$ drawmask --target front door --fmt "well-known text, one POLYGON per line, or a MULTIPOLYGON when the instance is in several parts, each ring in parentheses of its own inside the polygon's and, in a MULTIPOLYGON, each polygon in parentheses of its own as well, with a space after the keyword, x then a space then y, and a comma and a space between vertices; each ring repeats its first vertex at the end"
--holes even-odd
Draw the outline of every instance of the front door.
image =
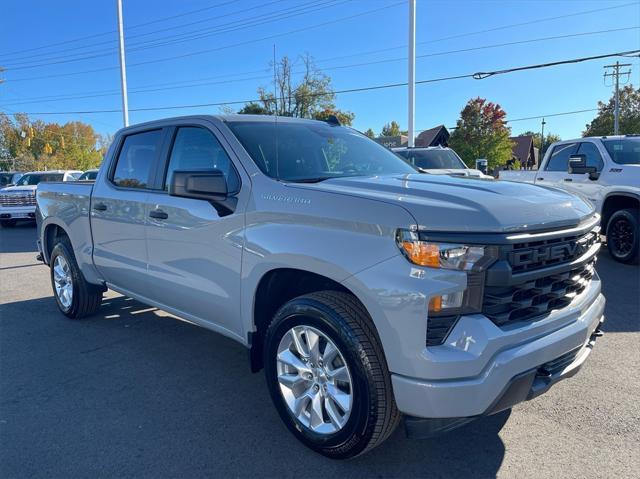
POLYGON ((536 184, 544 186, 552 186, 566 189, 569 184, 571 175, 568 172, 569 157, 575 154, 577 149, 577 142, 556 145, 551 152, 549 159, 546 164, 544 170, 539 171, 536 177, 536 184))
POLYGON ((116 288, 146 297, 147 258, 145 228, 147 217, 149 186, 158 163, 163 133, 162 128, 127 135, 121 141, 117 148, 115 159, 105 173, 108 178, 101 178, 96 183, 92 194, 91 209, 91 223, 94 246, 93 256, 95 265, 108 283, 116 288))
POLYGON ((220 213, 213 204, 206 200, 169 196, 168 187, 174 171, 213 169, 221 170, 225 175, 230 195, 240 196, 240 192, 248 193, 249 181, 247 177, 241 182, 240 168, 236 168, 223 145, 224 139, 211 129, 207 122, 191 123, 176 127, 172 132, 172 143, 163 182, 165 189, 150 193, 148 219, 146 228, 149 278, 153 285, 149 293, 155 302, 168 306, 178 314, 196 322, 205 323, 221 331, 241 336, 242 332, 240 317, 240 284, 242 252, 242 233, 244 226, 244 217, 241 200, 233 213, 222 209, 220 213))

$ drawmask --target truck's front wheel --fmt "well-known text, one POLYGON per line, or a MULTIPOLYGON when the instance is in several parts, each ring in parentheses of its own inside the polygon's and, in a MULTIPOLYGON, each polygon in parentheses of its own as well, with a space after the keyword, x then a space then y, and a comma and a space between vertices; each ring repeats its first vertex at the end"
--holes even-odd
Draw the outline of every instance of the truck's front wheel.
POLYGON ((265 370, 270 393, 278 412, 289 429, 308 447, 329 457, 340 459, 352 457, 367 451, 381 443, 392 433, 398 423, 400 415, 394 402, 389 374, 381 347, 368 314, 357 300, 349 294, 333 291, 325 291, 301 296, 286 303, 276 314, 266 334, 265 355, 265 370))
POLYGON ((50 271, 52 288, 57 305, 63 314, 72 319, 78 319, 93 314, 100 305, 102 298, 102 289, 87 282, 80 271, 74 256, 69 242, 64 240, 56 244, 52 251, 50 261, 50 271))
POLYGON ((606 233, 607 239, 607 245, 610 253, 616 261, 626 263, 637 263, 640 256, 640 236, 639 213, 637 209, 622 209, 614 213, 609 220, 606 233))

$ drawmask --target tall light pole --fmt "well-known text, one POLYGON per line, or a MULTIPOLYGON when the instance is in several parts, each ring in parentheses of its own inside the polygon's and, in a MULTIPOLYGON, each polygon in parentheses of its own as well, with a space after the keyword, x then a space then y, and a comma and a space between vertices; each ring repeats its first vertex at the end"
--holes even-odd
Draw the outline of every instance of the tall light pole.
POLYGON ((544 127, 546 123, 544 118, 542 118, 541 127, 541 138, 539 154, 538 161, 538 165, 541 163, 543 158, 544 144, 545 139, 544 134, 544 127))
POLYGON ((409 32, 408 55, 408 147, 415 147, 415 141, 414 137, 415 131, 415 31, 416 9, 416 0, 408 0, 409 4, 409 32))
POLYGON ((120 66, 121 78, 122 100, 123 119, 125 127, 129 126, 128 109, 127 83, 126 74, 125 52, 123 23, 122 14, 122 0, 117 0, 118 25, 119 37, 119 50, 120 66))

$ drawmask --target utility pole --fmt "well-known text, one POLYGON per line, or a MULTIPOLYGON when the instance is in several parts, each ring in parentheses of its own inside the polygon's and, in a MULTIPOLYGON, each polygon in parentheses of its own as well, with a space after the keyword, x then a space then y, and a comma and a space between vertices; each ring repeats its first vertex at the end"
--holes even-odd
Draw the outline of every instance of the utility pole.
POLYGON ((542 157, 544 149, 544 143, 545 139, 544 134, 544 127, 546 123, 544 118, 542 118, 541 127, 541 137, 540 148, 538 158, 538 164, 540 164, 542 160, 542 157))
POLYGON ((125 50, 124 41, 124 35, 122 13, 122 0, 117 0, 118 25, 119 37, 119 53, 120 63, 121 79, 122 99, 123 119, 125 127, 129 126, 128 109, 127 81, 126 76, 125 50))
POLYGON ((631 71, 630 69, 625 72, 620 73, 620 67, 631 66, 631 63, 624 64, 620 64, 618 60, 614 65, 608 65, 603 68, 611 68, 614 70, 611 73, 605 72, 604 76, 605 80, 609 76, 614 78, 615 86, 615 99, 614 122, 614 135, 619 135, 619 79, 620 75, 630 75, 631 71))
POLYGON ((415 33, 416 11, 416 0, 408 0, 409 4, 409 32, 408 55, 408 147, 415 147, 415 142, 414 138, 415 130, 415 46, 415 33))

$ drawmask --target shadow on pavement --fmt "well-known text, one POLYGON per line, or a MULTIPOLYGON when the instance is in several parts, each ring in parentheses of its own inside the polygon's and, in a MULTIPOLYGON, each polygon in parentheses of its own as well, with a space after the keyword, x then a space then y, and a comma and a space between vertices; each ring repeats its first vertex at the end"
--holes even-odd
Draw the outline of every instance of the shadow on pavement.
POLYGON ((20 221, 12 228, 0 227, 0 253, 10 253, 37 252, 36 239, 36 223, 32 221, 20 221))
POLYGON ((607 301, 605 311, 605 321, 602 329, 606 332, 640 332, 640 266, 636 265, 621 264, 612 259, 607 250, 603 247, 596 264, 596 269, 602 281, 602 289, 607 301))
POLYGON ((79 322, 66 319, 56 309, 53 297, 0 305, 0 461, 5 477, 30 477, 145 476, 149 477, 260 476, 315 476, 339 475, 343 477, 452 476, 495 477, 506 451, 498 433, 509 414, 486 417, 438 438, 418 441, 405 439, 402 427, 383 445, 363 457, 344 462, 329 460, 307 450, 285 429, 271 403, 262 374, 250 374, 246 350, 233 341, 171 317, 128 298, 107 299, 96 316, 79 322))

